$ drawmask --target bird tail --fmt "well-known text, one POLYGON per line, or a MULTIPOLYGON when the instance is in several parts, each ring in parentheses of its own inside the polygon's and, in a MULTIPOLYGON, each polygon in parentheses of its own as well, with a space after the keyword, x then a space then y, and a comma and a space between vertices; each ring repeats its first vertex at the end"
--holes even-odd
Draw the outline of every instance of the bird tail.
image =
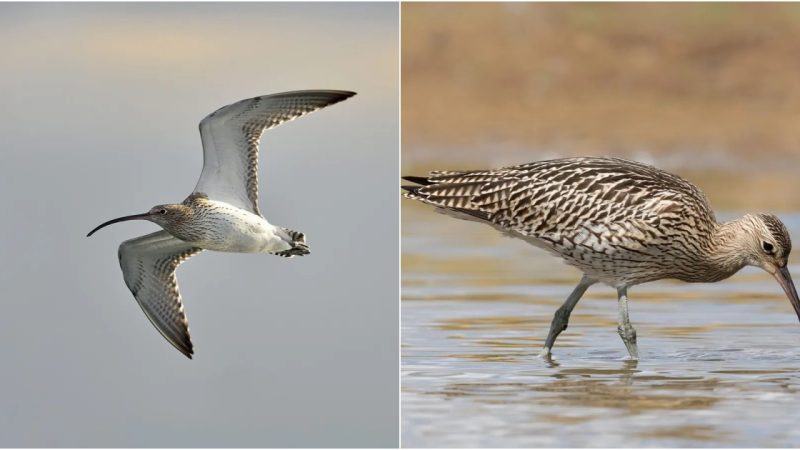
POLYGON ((418 191, 421 187, 426 186, 433 183, 426 177, 409 176, 405 176, 401 179, 417 184, 417 186, 411 185, 401 185, 401 188, 404 190, 403 195, 407 198, 416 199, 420 199, 420 196, 418 195, 418 191))
POLYGON ((292 247, 290 249, 273 253, 276 255, 284 257, 289 257, 306 255, 310 253, 310 250, 305 240, 305 236, 303 233, 282 227, 281 230, 287 234, 290 239, 289 243, 292 247))
POLYGON ((406 198, 417 200, 436 207, 438 212, 464 220, 476 221, 489 221, 489 213, 472 204, 472 199, 477 195, 484 181, 480 179, 476 181, 469 179, 471 172, 433 172, 428 177, 410 176, 405 176, 401 179, 418 185, 400 185, 405 192, 401 193, 406 198))

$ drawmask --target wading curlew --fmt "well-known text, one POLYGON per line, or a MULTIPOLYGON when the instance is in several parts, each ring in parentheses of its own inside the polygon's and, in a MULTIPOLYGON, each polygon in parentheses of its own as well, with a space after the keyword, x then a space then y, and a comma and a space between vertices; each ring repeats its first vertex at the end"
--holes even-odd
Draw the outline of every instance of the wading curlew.
POLYGON ((188 324, 174 272, 182 262, 203 250, 230 252, 266 253, 287 257, 304 255, 310 253, 303 233, 270 224, 260 213, 258 205, 258 162, 259 142, 263 132, 281 124, 351 97, 355 92, 326 90, 310 90, 289 92, 246 99, 221 108, 204 118, 199 125, 203 149, 203 168, 195 189, 182 203, 157 205, 145 213, 110 220, 96 227, 87 236, 108 225, 126 220, 148 220, 161 226, 163 230, 123 242, 119 248, 118 255, 125 282, 146 315, 160 333, 183 354, 191 359, 193 351, 188 324))
POLYGON ((660 279, 676 279, 688 282, 716 282, 729 277, 747 265, 759 267, 771 274, 782 287, 800 319, 800 301, 787 267, 791 246, 789 233, 781 221, 772 214, 749 214, 729 222, 719 223, 704 194, 695 186, 682 178, 646 164, 614 158, 581 157, 550 160, 491 170, 463 171, 435 171, 424 177, 403 177, 418 186, 403 186, 404 196, 436 207, 441 212, 458 218, 485 223, 510 236, 520 238, 557 256, 583 272, 583 277, 554 316, 541 356, 549 358, 556 338, 567 327, 570 314, 588 287, 597 282, 616 288, 618 296, 618 331, 632 359, 638 359, 636 332, 629 319, 627 290, 630 286, 660 279))

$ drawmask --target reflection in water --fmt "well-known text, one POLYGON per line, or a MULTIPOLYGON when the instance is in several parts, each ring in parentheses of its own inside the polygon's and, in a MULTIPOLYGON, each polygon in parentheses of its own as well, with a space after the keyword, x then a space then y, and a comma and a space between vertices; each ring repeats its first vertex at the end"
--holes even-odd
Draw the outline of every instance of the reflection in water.
MULTIPOLYGON (((688 284, 665 281, 631 288, 631 316, 638 331, 642 361, 627 361, 625 348, 616 331, 616 297, 612 288, 593 286, 572 314, 569 328, 558 338, 552 361, 537 358, 553 314, 580 276, 575 270, 521 242, 503 238, 491 229, 438 216, 425 209, 403 204, 402 398, 403 446, 530 446, 575 447, 622 446, 795 446, 800 444, 800 433, 793 418, 800 402, 800 348, 800 327, 786 297, 768 274, 750 268, 726 281, 713 284, 688 284)), ((800 234, 800 215, 781 215, 794 235, 800 234)), ((789 266, 798 272, 796 255, 789 266)))

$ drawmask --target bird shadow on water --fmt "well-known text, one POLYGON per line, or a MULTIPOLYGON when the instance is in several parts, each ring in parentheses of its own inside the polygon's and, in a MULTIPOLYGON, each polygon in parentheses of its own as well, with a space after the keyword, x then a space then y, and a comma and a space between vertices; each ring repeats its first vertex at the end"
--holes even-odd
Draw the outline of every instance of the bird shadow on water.
POLYGON ((477 382, 451 382, 436 394, 446 396, 470 396, 495 402, 501 399, 507 403, 524 402, 535 396, 539 405, 551 405, 561 407, 592 407, 617 408, 630 412, 646 409, 671 409, 712 405, 717 399, 700 395, 678 397, 666 394, 658 394, 660 390, 677 392, 713 390, 719 387, 721 380, 696 376, 671 376, 646 373, 638 368, 640 363, 634 360, 611 360, 598 367, 597 360, 582 365, 571 364, 566 367, 556 360, 540 359, 504 375, 504 380, 484 380, 477 382))

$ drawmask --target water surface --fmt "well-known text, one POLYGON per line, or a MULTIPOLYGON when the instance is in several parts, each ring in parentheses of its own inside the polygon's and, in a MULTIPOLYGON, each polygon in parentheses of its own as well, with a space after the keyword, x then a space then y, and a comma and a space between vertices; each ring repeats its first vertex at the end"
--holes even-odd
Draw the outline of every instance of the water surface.
MULTIPOLYGON (((616 330, 616 291, 604 285, 592 286, 573 312, 569 328, 559 336, 551 363, 536 357, 543 344, 552 316, 580 278, 579 272, 542 251, 517 240, 508 239, 486 226, 453 220, 404 199, 402 241, 402 444, 407 447, 519 447, 685 447, 798 446, 800 437, 796 418, 800 403, 800 325, 786 296, 771 276, 757 269, 746 269, 726 281, 713 284, 688 284, 663 280, 629 289, 631 319, 637 330, 641 362, 626 361, 627 352, 616 330)), ((800 235, 800 214, 780 214, 793 235, 800 235)), ((790 270, 800 278, 798 258, 790 258, 790 270)))

